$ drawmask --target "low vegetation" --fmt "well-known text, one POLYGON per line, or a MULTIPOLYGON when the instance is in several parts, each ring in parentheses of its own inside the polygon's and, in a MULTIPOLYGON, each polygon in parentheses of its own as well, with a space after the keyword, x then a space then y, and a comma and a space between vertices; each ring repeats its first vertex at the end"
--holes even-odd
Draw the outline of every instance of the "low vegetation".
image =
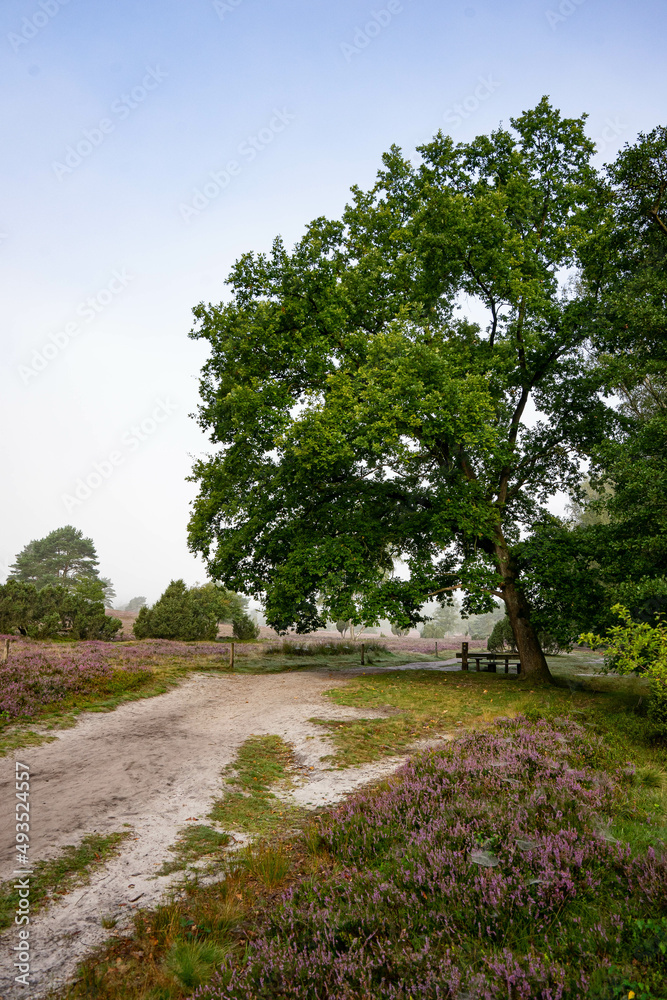
MULTIPOLYGON (((204 1000, 232 1000, 328 997, 454 998, 459 997, 604 998, 615 996, 661 997, 667 969, 667 861, 662 854, 617 841, 610 822, 616 814, 637 814, 632 785, 636 772, 632 765, 607 773, 590 767, 590 757, 606 756, 603 740, 569 718, 533 722, 522 718, 499 721, 491 732, 465 735, 453 745, 420 754, 381 790, 362 794, 319 821, 320 850, 334 862, 325 880, 307 878, 272 912, 242 962, 226 959, 221 970, 199 996, 204 1000)), ((665 831, 654 823, 652 831, 655 846, 665 831)))
MULTIPOLYGON (((130 830, 104 835, 94 833, 86 835, 77 846, 66 846, 55 858, 37 862, 33 865, 30 881, 30 899, 31 911, 35 913, 46 907, 51 900, 68 892, 78 885, 86 884, 92 871, 100 867, 118 851, 124 841, 132 835, 130 830)), ((15 878, 0 885, 0 929, 8 928, 13 923, 19 900, 18 891, 14 886, 15 878)))
MULTIPOLYGON (((230 670, 229 645, 223 642, 180 642, 172 640, 148 640, 125 642, 47 642, 13 637, 8 662, 0 664, 0 756, 21 747, 50 741, 49 729, 72 725, 78 713, 85 711, 109 711, 126 701, 162 694, 192 671, 225 672, 230 670), (37 723, 41 730, 29 728, 37 723)), ((360 666, 360 647, 355 644, 286 642, 280 645, 248 644, 236 649, 235 673, 272 673, 312 668, 341 669, 360 666)), ((368 663, 379 662, 386 666, 399 665, 411 660, 431 660, 431 656, 407 650, 403 653, 386 651, 372 643, 368 650, 368 663)))
POLYGON ((283 826, 289 820, 296 821, 303 812, 278 799, 273 790, 278 786, 289 787, 290 775, 294 768, 293 749, 277 735, 255 736, 245 741, 238 751, 235 763, 226 771, 226 779, 229 786, 224 796, 214 804, 209 817, 227 829, 247 833, 267 834, 283 826))
POLYGON ((576 677, 589 660, 554 656, 549 666, 560 673, 560 686, 528 688, 503 675, 423 671, 371 673, 353 679, 329 695, 336 703, 387 712, 386 719, 328 724, 338 767, 376 759, 447 731, 458 738, 417 755, 402 773, 332 812, 308 813, 286 807, 277 794, 288 787, 296 768, 291 748, 276 736, 255 736, 242 745, 226 777, 227 789, 207 819, 216 839, 237 830, 258 838, 247 849, 230 853, 194 825, 185 849, 204 847, 218 868, 217 881, 200 880, 191 870, 178 898, 136 917, 131 935, 114 938, 85 964, 69 996, 119 1000, 181 1000, 203 986, 202 1000, 296 1000, 300 997, 389 996, 396 1000, 468 997, 619 1000, 662 1000, 667 938, 667 879, 661 846, 667 839, 666 746, 653 740, 637 678, 576 677), (401 721, 402 731, 388 740, 386 727, 401 721))

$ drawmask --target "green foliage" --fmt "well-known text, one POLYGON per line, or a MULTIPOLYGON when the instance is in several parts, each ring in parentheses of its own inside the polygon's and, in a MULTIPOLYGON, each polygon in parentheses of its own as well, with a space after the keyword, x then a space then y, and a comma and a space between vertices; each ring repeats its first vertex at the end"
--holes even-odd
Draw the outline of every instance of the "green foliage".
POLYGON ((403 637, 407 636, 409 632, 409 628, 403 628, 397 624, 391 624, 391 630, 392 634, 398 637, 403 637))
POLYGON ((605 647, 605 667, 620 674, 638 673, 650 678, 651 694, 648 710, 648 716, 657 734, 661 737, 667 737, 667 622, 660 620, 655 626, 645 622, 635 622, 627 608, 616 604, 611 610, 623 623, 609 628, 605 636, 589 633, 580 635, 580 641, 594 648, 605 647))
POLYGON ((466 623, 467 628, 467 632, 473 640, 487 639, 491 635, 496 623, 505 616, 505 607, 496 606, 492 611, 485 614, 472 616, 466 623))
POLYGON ((165 966, 178 980, 181 985, 189 990, 199 987, 211 977, 215 970, 223 961, 230 950, 230 946, 224 946, 212 941, 192 941, 178 940, 173 944, 165 961, 165 966))
POLYGON ((466 627, 462 621, 460 614, 460 609, 458 604, 451 604, 437 607, 430 620, 426 622, 421 630, 421 637, 426 638, 439 639, 455 632, 465 632, 466 627))
POLYGON ((251 641, 257 639, 260 633, 259 625, 246 613, 236 613, 233 619, 233 634, 238 640, 251 641))
POLYGON ((589 349, 598 335, 596 291, 592 281, 566 292, 558 284, 563 268, 592 267, 602 254, 596 241, 609 213, 609 187, 589 164, 595 145, 584 134, 584 118, 566 119, 544 99, 505 128, 458 145, 441 133, 419 149, 418 165, 392 146, 371 191, 356 189, 340 220, 316 219, 291 253, 277 239, 270 255, 245 254, 232 269, 230 302, 196 308, 194 338, 209 340, 212 352, 201 381, 200 425, 220 443, 221 451, 193 468, 199 491, 190 525, 190 548, 205 556, 211 576, 240 591, 266 594, 266 621, 277 629, 313 630, 325 620, 375 624, 384 617, 404 628, 423 622, 420 610, 429 595, 457 584, 466 589, 465 612, 483 614, 493 610, 492 592, 513 596, 508 611, 523 622, 520 641, 531 648, 530 672, 547 672, 536 642, 516 552, 522 530, 544 514, 547 497, 580 482, 580 456, 614 433, 619 417, 607 400, 614 358, 589 349), (462 294, 482 300, 489 312, 485 329, 455 315, 462 294), (533 426, 524 420, 531 397, 543 417, 533 426), (408 573, 391 576, 396 557, 402 559, 408 573))
POLYGON ((638 673, 650 676, 667 671, 667 624, 663 621, 653 626, 645 622, 634 622, 628 609, 616 604, 611 611, 623 622, 609 628, 604 636, 591 633, 582 634, 579 640, 594 649, 604 647, 606 667, 620 674, 638 673))
POLYGON ((86 579, 93 580, 99 578, 97 567, 98 563, 95 547, 92 540, 83 537, 82 531, 71 526, 65 526, 48 534, 45 538, 31 541, 18 555, 9 575, 9 579, 24 583, 34 584, 38 590, 46 586, 55 586, 74 587, 78 581, 86 579))
MULTIPOLYGON (((516 651, 516 642, 510 619, 506 616, 497 621, 487 641, 487 650, 496 652, 509 651, 516 651)), ((557 655, 563 648, 555 637, 546 632, 539 632, 538 635, 541 647, 546 655, 557 655)))
POLYGON ((106 615, 103 600, 104 587, 100 581, 83 579, 72 589, 59 586, 45 586, 38 590, 35 585, 23 583, 11 579, 4 585, 0 586, 0 632, 7 634, 20 633, 36 639, 66 638, 71 639, 112 639, 123 626, 120 620, 106 615))
POLYGON ((492 651, 516 650, 516 642, 509 618, 505 617, 497 621, 487 641, 487 650, 492 651))
POLYGON ((182 579, 171 582, 157 602, 152 608, 142 607, 133 626, 134 635, 138 638, 159 638, 185 641, 212 640, 216 638, 218 629, 217 618, 217 605, 207 594, 203 599, 197 589, 189 590, 182 579))
POLYGON ((140 609, 147 604, 147 599, 143 596, 136 596, 131 599, 126 606, 124 610, 131 612, 139 612, 140 609))
POLYGON ((199 606, 205 609, 215 617, 217 623, 228 622, 233 622, 236 617, 244 614, 248 602, 247 599, 212 582, 203 585, 190 588, 190 593, 195 596, 199 606))

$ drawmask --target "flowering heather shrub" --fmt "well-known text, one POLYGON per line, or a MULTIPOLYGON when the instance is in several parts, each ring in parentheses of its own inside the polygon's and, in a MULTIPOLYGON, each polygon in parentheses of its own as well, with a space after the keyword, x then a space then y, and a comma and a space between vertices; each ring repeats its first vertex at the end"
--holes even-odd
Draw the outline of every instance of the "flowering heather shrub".
POLYGON ((95 641, 57 647, 46 647, 43 642, 25 640, 13 642, 9 660, 0 666, 0 718, 9 719, 37 714, 43 706, 62 701, 73 695, 98 693, 111 694, 139 686, 150 676, 150 668, 144 664, 132 662, 129 657, 124 663, 110 662, 109 651, 115 651, 113 644, 95 641))
POLYGON ((341 806, 321 822, 321 839, 342 869, 318 883, 308 881, 291 890, 270 916, 264 935, 250 946, 246 963, 238 968, 227 961, 214 981, 194 994, 202 1000, 344 1000, 361 997, 394 1000, 560 1000, 627 996, 637 970, 630 942, 644 918, 653 918, 656 956, 639 967, 644 980, 658 990, 667 972, 667 958, 660 949, 667 943, 667 906, 667 860, 651 851, 637 857, 605 831, 610 817, 625 798, 620 772, 617 780, 590 770, 583 763, 586 742, 597 739, 569 720, 533 723, 501 719, 494 734, 469 734, 445 748, 426 752, 413 759, 384 791, 364 793, 341 806))

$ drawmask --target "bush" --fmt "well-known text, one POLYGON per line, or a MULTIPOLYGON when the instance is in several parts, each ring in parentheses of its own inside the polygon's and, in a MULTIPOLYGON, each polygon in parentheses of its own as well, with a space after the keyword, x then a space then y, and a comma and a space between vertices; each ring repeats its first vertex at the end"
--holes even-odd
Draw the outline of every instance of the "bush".
POLYGON ((648 705, 647 716, 654 729, 655 735, 663 739, 667 739, 667 674, 663 674, 658 676, 653 677, 651 681, 651 693, 648 705))
POLYGON ((163 594, 152 608, 142 607, 133 626, 134 635, 138 638, 156 638, 189 641, 214 640, 217 636, 218 627, 216 614, 206 602, 201 600, 196 591, 188 590, 183 580, 172 581, 163 594))
POLYGON ((490 636, 487 641, 487 650, 492 651, 501 652, 507 650, 516 650, 516 644, 514 635, 509 618, 506 616, 495 623, 490 636))
MULTIPOLYGON (((264 655, 272 655, 290 657, 301 657, 360 656, 360 644, 353 642, 346 642, 336 641, 332 642, 320 641, 301 643, 291 640, 284 640, 280 645, 267 647, 264 651, 264 655)), ((388 653, 387 647, 376 641, 364 642, 366 653, 388 653)))
POLYGON ((657 736, 667 738, 667 623, 659 618, 657 624, 652 625, 645 621, 634 622, 628 609, 617 603, 611 611, 620 618, 623 624, 610 627, 605 636, 588 633, 580 635, 579 641, 593 648, 605 647, 605 668, 620 674, 636 673, 647 677, 650 682, 650 696, 647 714, 657 736))
POLYGON ((405 637, 409 634, 410 628, 403 628, 395 624, 391 624, 391 630, 392 634, 398 637, 405 637))
POLYGON ((422 638, 437 639, 445 638, 445 632, 444 627, 434 620, 424 624, 420 634, 422 638))
MULTIPOLYGON (((516 642, 509 617, 505 617, 496 623, 487 642, 487 647, 489 651, 501 652, 506 651, 516 652, 516 642)), ((547 655, 555 655, 562 649, 557 639, 548 633, 544 632, 538 632, 538 639, 543 652, 547 655)))
POLYGON ((232 620, 234 637, 240 640, 251 641, 257 639, 260 633, 259 627, 253 619, 247 614, 243 612, 236 614, 232 620))
POLYGON ((73 590, 60 586, 46 586, 38 590, 35 585, 11 580, 0 586, 0 634, 20 633, 34 639, 66 638, 71 639, 112 639, 123 626, 120 620, 106 615, 103 600, 95 598, 101 595, 87 584, 73 590))

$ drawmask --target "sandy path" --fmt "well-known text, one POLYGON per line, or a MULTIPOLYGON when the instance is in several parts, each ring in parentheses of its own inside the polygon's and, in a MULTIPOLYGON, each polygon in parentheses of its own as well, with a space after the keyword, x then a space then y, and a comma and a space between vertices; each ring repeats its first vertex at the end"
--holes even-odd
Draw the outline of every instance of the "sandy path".
MULTIPOLYGON (((31 862, 50 857, 90 832, 111 833, 130 823, 135 833, 120 855, 94 876, 91 884, 68 894, 31 924, 31 988, 13 984, 12 957, 0 966, 0 996, 6 999, 42 996, 45 990, 71 978, 80 959, 109 935, 100 925, 102 916, 119 916, 121 927, 135 907, 154 903, 178 876, 150 878, 170 854, 167 849, 189 817, 204 818, 212 800, 222 791, 221 769, 232 760, 239 745, 252 734, 278 734, 295 745, 300 765, 313 769, 294 794, 299 803, 317 805, 334 801, 356 786, 395 769, 401 760, 396 758, 366 768, 331 771, 319 759, 331 750, 319 727, 307 721, 312 716, 344 719, 379 714, 336 706, 322 692, 345 682, 345 677, 302 672, 264 676, 194 675, 167 694, 122 706, 114 712, 84 715, 73 729, 62 731, 54 743, 22 750, 0 761, 0 881, 11 877, 14 867, 14 760, 28 762, 31 773, 31 862)), ((3 945, 17 943, 14 929, 3 933, 3 945)))

